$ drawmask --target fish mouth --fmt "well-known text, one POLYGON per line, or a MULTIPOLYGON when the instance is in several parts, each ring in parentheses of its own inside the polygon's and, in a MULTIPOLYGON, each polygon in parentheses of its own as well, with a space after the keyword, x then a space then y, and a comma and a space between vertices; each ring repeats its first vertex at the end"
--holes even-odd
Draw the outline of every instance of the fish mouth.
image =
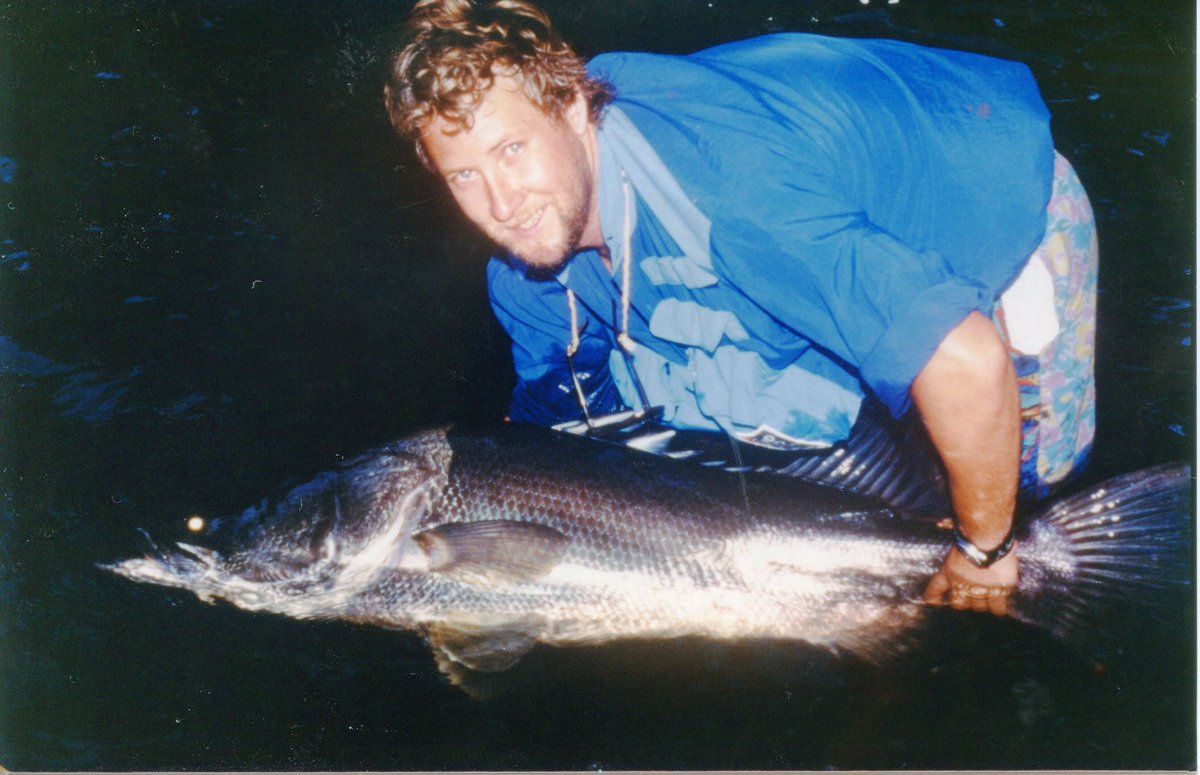
POLYGON ((135 581, 194 590, 208 577, 218 561, 216 553, 211 550, 181 542, 177 545, 183 553, 166 552, 125 560, 110 564, 100 564, 100 568, 135 581))
POLYGON ((223 558, 216 551, 179 541, 180 552, 164 552, 97 566, 102 569, 137 582, 147 583, 189 591, 205 602, 224 600, 244 608, 255 609, 262 607, 280 595, 272 593, 271 583, 248 578, 232 572, 223 558))

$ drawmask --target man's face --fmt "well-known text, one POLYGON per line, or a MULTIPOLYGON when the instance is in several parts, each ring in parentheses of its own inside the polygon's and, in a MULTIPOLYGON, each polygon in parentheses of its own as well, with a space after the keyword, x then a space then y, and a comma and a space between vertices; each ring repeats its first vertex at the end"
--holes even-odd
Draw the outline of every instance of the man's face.
POLYGON ((443 176, 462 211, 490 237, 532 267, 554 271, 563 266, 585 237, 598 242, 599 232, 593 212, 595 171, 593 138, 585 100, 580 95, 559 118, 545 114, 524 95, 518 83, 510 77, 498 77, 474 111, 474 122, 470 130, 461 130, 436 117, 421 135, 424 147, 438 172, 443 176))

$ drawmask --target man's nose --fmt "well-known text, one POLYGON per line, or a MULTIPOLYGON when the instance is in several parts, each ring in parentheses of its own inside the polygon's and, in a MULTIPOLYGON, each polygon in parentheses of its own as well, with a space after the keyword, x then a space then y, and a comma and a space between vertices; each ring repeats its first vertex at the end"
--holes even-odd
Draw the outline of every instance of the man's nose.
POLYGON ((520 186, 508 176, 502 173, 494 175, 488 183, 490 212, 494 220, 501 222, 506 222, 516 213, 523 196, 520 186))

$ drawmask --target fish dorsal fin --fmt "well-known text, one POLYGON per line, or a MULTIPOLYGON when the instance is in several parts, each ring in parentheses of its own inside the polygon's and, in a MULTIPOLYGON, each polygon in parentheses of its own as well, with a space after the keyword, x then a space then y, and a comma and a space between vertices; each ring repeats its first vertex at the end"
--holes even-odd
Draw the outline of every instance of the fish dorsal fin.
POLYGON ((497 672, 509 669, 532 648, 541 629, 541 620, 534 616, 483 623, 432 623, 425 628, 426 637, 441 671, 457 685, 462 673, 453 666, 460 665, 478 672, 497 672))
POLYGON ((552 570, 564 556, 569 540, 561 531, 539 524, 509 520, 493 520, 468 523, 449 523, 415 534, 413 538, 426 554, 431 572, 443 573, 462 582, 484 586, 508 585, 540 579, 552 570))

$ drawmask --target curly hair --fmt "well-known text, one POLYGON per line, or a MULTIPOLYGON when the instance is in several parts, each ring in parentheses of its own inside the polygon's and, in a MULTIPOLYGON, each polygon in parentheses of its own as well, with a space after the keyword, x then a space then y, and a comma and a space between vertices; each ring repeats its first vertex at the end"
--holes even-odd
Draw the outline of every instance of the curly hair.
POLYGON ((390 72, 384 88, 385 105, 391 122, 398 133, 414 141, 421 161, 431 167, 419 135, 436 116, 461 131, 472 127, 474 109, 492 86, 497 75, 515 77, 528 98, 545 113, 559 118, 580 91, 587 100, 591 117, 597 123, 604 108, 613 98, 611 85, 588 76, 582 61, 559 36, 544 12, 525 0, 418 0, 406 26, 401 47, 390 57, 390 72))

